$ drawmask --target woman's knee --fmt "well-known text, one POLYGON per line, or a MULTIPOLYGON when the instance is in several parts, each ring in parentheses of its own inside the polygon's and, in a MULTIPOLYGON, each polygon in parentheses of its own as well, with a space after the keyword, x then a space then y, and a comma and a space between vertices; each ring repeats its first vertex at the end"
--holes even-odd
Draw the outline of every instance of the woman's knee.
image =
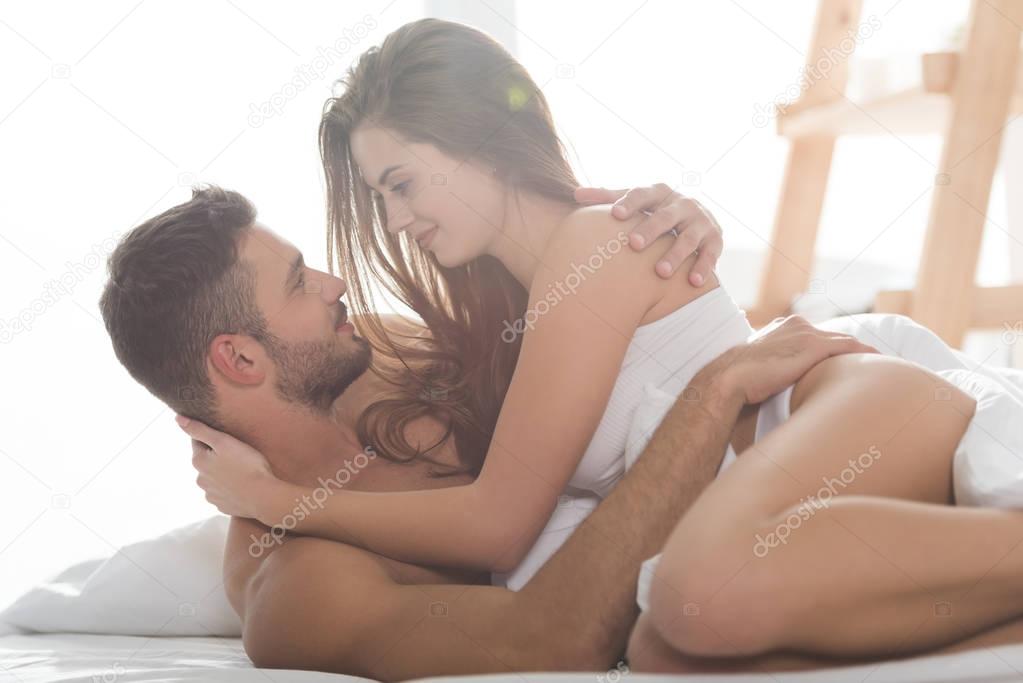
POLYGON ((649 623, 662 641, 684 654, 697 657, 747 657, 761 654, 774 648, 784 634, 783 614, 771 602, 779 593, 779 584, 792 578, 775 574, 773 565, 753 562, 752 541, 748 544, 733 535, 732 541, 723 537, 720 544, 694 543, 686 548, 684 554, 665 555, 658 567, 650 592, 649 623))

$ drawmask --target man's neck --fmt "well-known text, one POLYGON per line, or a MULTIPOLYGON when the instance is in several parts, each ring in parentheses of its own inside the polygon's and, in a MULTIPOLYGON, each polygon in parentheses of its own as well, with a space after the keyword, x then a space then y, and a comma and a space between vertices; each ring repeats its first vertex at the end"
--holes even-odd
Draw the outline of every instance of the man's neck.
POLYGON ((334 410, 327 414, 320 414, 302 406, 275 400, 263 402, 260 406, 251 406, 247 414, 247 424, 239 428, 235 435, 258 450, 266 457, 278 478, 300 485, 315 485, 318 477, 333 475, 339 463, 360 453, 363 449, 352 426, 336 418, 334 410))

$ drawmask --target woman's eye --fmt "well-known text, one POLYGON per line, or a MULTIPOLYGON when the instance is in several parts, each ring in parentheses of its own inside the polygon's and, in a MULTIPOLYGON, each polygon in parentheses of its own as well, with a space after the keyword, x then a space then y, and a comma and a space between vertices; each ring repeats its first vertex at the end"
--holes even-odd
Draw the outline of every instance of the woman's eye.
POLYGON ((406 189, 410 182, 411 181, 405 181, 396 185, 391 188, 392 192, 397 192, 404 195, 406 189))

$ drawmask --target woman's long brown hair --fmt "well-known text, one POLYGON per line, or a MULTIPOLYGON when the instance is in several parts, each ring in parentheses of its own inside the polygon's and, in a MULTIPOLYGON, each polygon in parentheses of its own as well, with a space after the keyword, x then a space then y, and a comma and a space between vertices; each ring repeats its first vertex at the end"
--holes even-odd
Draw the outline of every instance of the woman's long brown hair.
POLYGON ((351 150, 351 134, 364 122, 397 132, 405 141, 431 144, 451 158, 492 167, 511 192, 524 191, 571 203, 577 183, 553 124, 546 98, 523 67, 492 38, 466 25, 426 18, 401 27, 361 56, 339 83, 344 91, 327 101, 318 132, 328 200, 327 251, 332 274, 336 257, 339 274, 348 282, 351 308, 364 319, 363 330, 376 352, 399 362, 375 369, 394 390, 375 400, 357 421, 357 436, 381 455, 396 462, 410 462, 452 436, 466 470, 479 474, 518 358, 521 338, 502 342, 502 331, 525 313, 528 294, 500 261, 486 254, 460 267, 446 268, 412 242, 407 233, 389 234, 383 204, 361 178, 351 150), (377 283, 418 314, 431 332, 427 340, 384 330, 370 283, 377 283), (403 429, 410 421, 429 414, 448 427, 440 441, 423 449, 406 441, 403 429))

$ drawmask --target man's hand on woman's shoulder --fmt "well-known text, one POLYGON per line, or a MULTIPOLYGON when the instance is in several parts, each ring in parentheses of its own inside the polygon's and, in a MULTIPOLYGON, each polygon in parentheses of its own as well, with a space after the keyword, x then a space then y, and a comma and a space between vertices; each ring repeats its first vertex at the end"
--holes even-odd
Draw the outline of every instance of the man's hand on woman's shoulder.
POLYGON ((613 190, 591 187, 576 188, 575 199, 581 204, 613 204, 611 215, 622 220, 628 220, 638 215, 645 215, 644 219, 635 224, 629 237, 629 246, 640 252, 664 234, 675 234, 675 240, 656 263, 655 272, 663 278, 670 278, 676 271, 694 252, 698 253, 689 270, 689 282, 698 288, 710 277, 723 250, 722 230, 712 215, 695 199, 682 195, 662 182, 655 185, 624 190, 613 190))

